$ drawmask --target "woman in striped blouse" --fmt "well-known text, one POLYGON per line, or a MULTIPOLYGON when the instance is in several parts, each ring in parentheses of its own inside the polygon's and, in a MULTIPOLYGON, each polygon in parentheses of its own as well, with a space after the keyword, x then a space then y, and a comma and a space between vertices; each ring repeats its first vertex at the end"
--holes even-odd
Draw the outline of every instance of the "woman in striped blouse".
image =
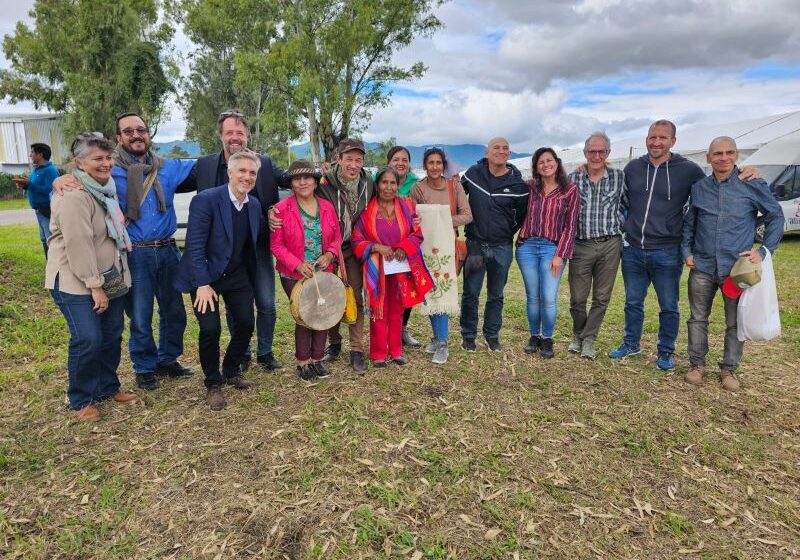
POLYGON ((532 180, 528 181, 530 192, 526 216, 518 237, 516 257, 525 284, 530 338, 523 351, 531 354, 540 351, 542 358, 553 358, 553 332, 557 314, 557 296, 559 283, 567 260, 572 257, 579 209, 579 193, 574 183, 569 182, 561 161, 552 148, 544 147, 537 150, 532 157, 532 180))

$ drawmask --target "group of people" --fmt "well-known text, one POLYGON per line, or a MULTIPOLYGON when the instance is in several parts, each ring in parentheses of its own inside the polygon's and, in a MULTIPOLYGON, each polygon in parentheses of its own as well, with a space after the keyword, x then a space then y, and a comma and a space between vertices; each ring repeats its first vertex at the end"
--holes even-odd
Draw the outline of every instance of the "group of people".
MULTIPOLYGON (((359 139, 342 139, 333 164, 320 173, 309 161, 295 161, 284 172, 267 157, 247 150, 249 124, 242 113, 227 110, 218 119, 222 151, 196 160, 161 160, 153 150, 148 127, 139 115, 128 113, 117 118, 117 146, 92 133, 80 134, 72 146, 74 170, 54 181, 46 284, 70 326, 68 398, 79 419, 97 420, 97 401, 133 402, 136 394, 121 392, 118 377, 124 311, 130 318, 130 356, 140 389, 157 389, 160 378, 193 375, 180 362, 186 317, 181 293, 189 293, 199 328, 199 353, 210 409, 225 408, 224 385, 247 390, 253 383, 243 377, 251 362, 251 335, 257 330, 256 362, 271 370, 283 367, 272 349, 275 321, 275 271, 288 298, 298 282, 322 271, 339 273, 353 290, 357 311, 348 325, 350 366, 357 372, 409 363, 402 346, 420 344, 407 329, 411 307, 430 317, 432 337, 424 349, 438 365, 449 359, 449 315, 460 314, 461 347, 471 353, 477 349, 479 295, 487 281, 482 333, 489 351, 500 351, 504 293, 515 250, 525 287, 530 337, 523 351, 552 359, 559 281, 568 266, 573 338, 567 350, 593 360, 596 356, 595 343, 611 296, 620 261, 625 287, 624 341, 607 355, 615 360, 640 353, 645 297, 652 282, 659 302, 658 368, 671 371, 678 328, 679 281, 684 263, 691 269, 689 283, 690 308, 687 382, 703 383, 711 302, 739 256, 758 262, 763 250, 753 249, 757 213, 765 222, 764 246, 774 253, 783 233, 783 213, 756 169, 738 169, 736 143, 726 136, 714 140, 707 151, 712 174, 671 151, 676 139, 675 125, 663 119, 651 124, 646 140, 647 153, 620 170, 606 166, 611 144, 604 132, 591 133, 584 144, 585 164, 568 175, 555 150, 541 147, 533 155, 529 181, 509 162, 510 144, 500 136, 489 141, 484 157, 458 177, 440 147, 424 151, 422 180, 412 174, 410 151, 397 145, 387 155, 387 166, 370 175, 364 167, 365 147, 359 139), (173 238, 177 223, 173 202, 174 193, 194 191, 182 256, 173 238), (224 301, 230 341, 220 365, 220 298, 224 301), (152 330, 153 300, 159 307, 159 340, 156 346, 152 330), (365 310, 369 316, 369 361, 363 342, 365 310), (279 202, 278 187, 290 187, 292 195, 279 202), (459 304, 458 277, 464 282, 459 304)), ((343 353, 340 325, 320 332, 298 322, 294 335, 298 377, 307 381, 331 375, 330 364, 343 353)), ((722 387, 735 391, 742 344, 736 338, 736 298, 725 295, 726 345, 720 366, 722 387)))

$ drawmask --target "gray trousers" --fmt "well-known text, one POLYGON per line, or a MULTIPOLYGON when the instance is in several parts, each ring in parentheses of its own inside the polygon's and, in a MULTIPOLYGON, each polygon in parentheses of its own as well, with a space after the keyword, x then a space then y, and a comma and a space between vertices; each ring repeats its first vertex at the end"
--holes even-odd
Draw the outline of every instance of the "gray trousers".
MULTIPOLYGON (((690 308, 690 318, 687 322, 688 332, 688 341, 687 352, 692 365, 705 365, 705 359, 708 352, 708 321, 717 290, 721 288, 725 278, 695 270, 691 270, 688 281, 688 297, 690 308)), ((744 343, 739 341, 737 337, 737 312, 738 298, 730 299, 722 293, 726 328, 725 331, 723 357, 719 364, 719 368, 733 371, 737 369, 743 353, 744 343)))
POLYGON ((621 257, 622 241, 620 236, 611 236, 607 237, 587 240, 576 239, 572 258, 569 263, 570 311, 573 323, 573 333, 580 338, 596 338, 610 301, 621 257), (592 294, 592 302, 587 316, 587 301, 591 290, 592 294))

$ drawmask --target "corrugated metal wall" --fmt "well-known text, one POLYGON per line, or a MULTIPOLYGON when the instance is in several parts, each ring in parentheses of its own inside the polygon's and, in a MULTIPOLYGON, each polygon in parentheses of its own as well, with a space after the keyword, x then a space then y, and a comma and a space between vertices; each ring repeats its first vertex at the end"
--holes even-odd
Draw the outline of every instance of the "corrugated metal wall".
POLYGON ((63 164, 68 155, 68 147, 65 142, 61 126, 63 119, 61 115, 29 116, 6 115, 0 117, 0 165, 7 164, 11 165, 28 164, 30 144, 38 142, 42 142, 49 145, 53 151, 51 159, 57 166, 63 164))
POLYGON ((68 156, 68 146, 66 146, 61 126, 63 118, 59 116, 55 117, 32 119, 25 119, 24 122, 28 146, 33 143, 39 142, 47 144, 51 147, 52 151, 51 161, 57 165, 63 164, 68 156))

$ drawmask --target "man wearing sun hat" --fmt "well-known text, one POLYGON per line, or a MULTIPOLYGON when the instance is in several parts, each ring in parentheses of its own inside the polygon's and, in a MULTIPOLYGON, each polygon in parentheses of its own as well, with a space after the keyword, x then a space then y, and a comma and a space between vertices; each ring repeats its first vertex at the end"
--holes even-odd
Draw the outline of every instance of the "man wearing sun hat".
POLYGON ((691 365, 685 376, 686 382, 701 386, 705 370, 705 359, 708 352, 708 321, 713 301, 718 289, 722 288, 726 326, 722 359, 719 363, 721 386, 728 391, 738 391, 740 384, 735 374, 743 352, 743 343, 737 339, 737 305, 742 286, 752 285, 760 279, 760 262, 765 255, 764 246, 773 254, 782 238, 784 226, 783 212, 763 179, 741 180, 736 165, 738 153, 735 141, 731 138, 722 136, 712 140, 707 153, 707 160, 712 168, 712 174, 694 183, 691 192, 690 204, 684 220, 681 250, 685 263, 689 268, 688 293, 691 317, 688 321, 688 353, 691 365), (761 212, 765 226, 763 248, 753 249, 757 216, 761 212))

